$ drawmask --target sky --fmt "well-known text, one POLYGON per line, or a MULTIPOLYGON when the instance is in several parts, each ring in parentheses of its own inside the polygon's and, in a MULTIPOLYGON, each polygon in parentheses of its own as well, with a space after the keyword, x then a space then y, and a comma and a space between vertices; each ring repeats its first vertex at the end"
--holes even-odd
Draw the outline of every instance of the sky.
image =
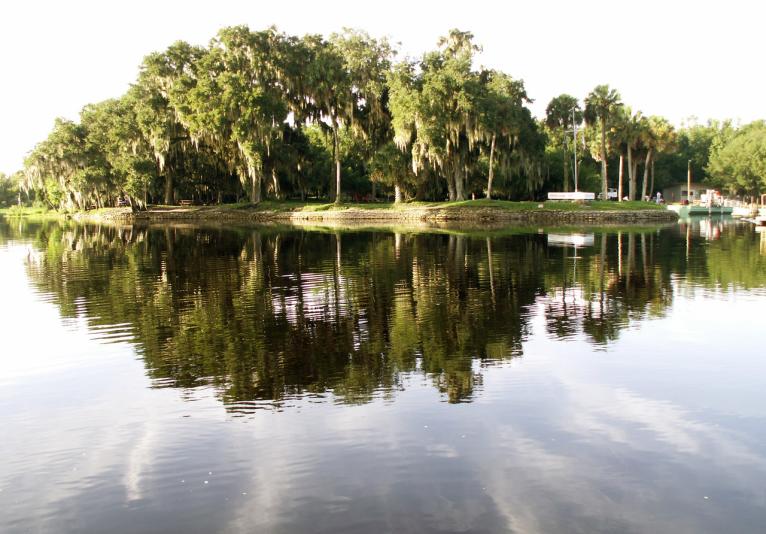
POLYGON ((255 31, 271 25, 291 34, 321 33, 326 35, 350 26, 400 43, 400 56, 417 57, 435 46, 436 40, 451 28, 474 32, 476 42, 484 48, 477 62, 524 80, 536 116, 542 116, 550 98, 566 92, 582 99, 596 84, 609 83, 634 110, 665 116, 678 126, 691 116, 699 120, 731 118, 743 122, 764 118, 763 99, 766 78, 762 21, 766 20, 766 4, 757 1, 693 2, 671 0, 635 2, 585 0, 575 1, 455 1, 425 2, 393 0, 382 2, 292 0, 271 2, 224 0, 202 2, 197 0, 57 1, 6 2, 0 12, 0 172, 11 173, 21 168, 25 154, 48 134, 56 117, 76 119, 83 105, 121 95, 135 78, 142 58, 179 40, 205 45, 223 26, 245 24, 255 31))

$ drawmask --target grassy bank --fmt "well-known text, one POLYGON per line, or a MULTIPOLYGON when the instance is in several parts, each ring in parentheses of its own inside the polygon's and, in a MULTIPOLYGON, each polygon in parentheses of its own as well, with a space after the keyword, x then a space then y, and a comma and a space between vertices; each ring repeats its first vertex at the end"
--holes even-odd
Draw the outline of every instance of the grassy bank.
POLYGON ((12 206, 8 208, 0 208, 0 216, 11 217, 60 217, 65 215, 64 213, 53 211, 43 207, 17 206, 12 206))
POLYGON ((358 203, 335 204, 331 203, 288 201, 265 201, 257 205, 237 204, 206 206, 151 206, 149 210, 133 212, 128 208, 115 208, 75 214, 74 218, 93 221, 146 222, 184 221, 275 222, 297 224, 332 221, 353 224, 378 223, 395 224, 399 223, 428 225, 462 223, 480 226, 490 224, 498 226, 513 224, 549 225, 572 224, 625 224, 674 222, 678 216, 661 206, 644 202, 609 202, 599 201, 587 203, 561 202, 513 202, 497 200, 472 200, 457 202, 358 203))
MULTIPOLYGON (((404 202, 397 204, 389 202, 345 203, 340 204, 330 203, 294 201, 264 201, 255 206, 251 204, 233 204, 214 206, 214 208, 224 210, 244 210, 287 213, 285 212, 302 213, 331 212, 355 210, 380 212, 385 211, 405 212, 415 210, 424 210, 494 209, 513 212, 536 211, 542 209, 556 211, 620 211, 665 210, 665 207, 652 203, 636 201, 628 202, 596 201, 581 203, 562 201, 547 201, 542 203, 533 201, 514 201, 481 199, 449 202, 404 202)), ((156 206, 155 209, 176 209, 176 206, 156 206)), ((188 209, 199 209, 197 206, 188 209)))

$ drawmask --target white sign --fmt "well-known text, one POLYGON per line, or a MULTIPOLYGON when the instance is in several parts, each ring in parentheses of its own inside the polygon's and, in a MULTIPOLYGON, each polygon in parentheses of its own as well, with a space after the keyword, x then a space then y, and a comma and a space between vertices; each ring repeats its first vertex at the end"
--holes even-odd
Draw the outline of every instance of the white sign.
POLYGON ((591 192, 548 192, 548 200, 595 200, 595 193, 591 192))

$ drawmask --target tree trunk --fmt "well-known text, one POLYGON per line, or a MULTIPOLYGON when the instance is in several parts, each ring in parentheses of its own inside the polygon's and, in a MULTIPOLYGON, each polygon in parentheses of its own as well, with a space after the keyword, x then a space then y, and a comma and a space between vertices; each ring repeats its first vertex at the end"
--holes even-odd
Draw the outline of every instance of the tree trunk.
POLYGON ((400 186, 396 183, 394 187, 394 191, 395 203, 397 204, 401 202, 402 200, 402 192, 400 186))
POLYGON ((339 151, 339 138, 337 128, 338 130, 337 122, 333 120, 334 157, 335 157, 336 176, 335 193, 335 203, 337 204, 341 203, 341 167, 339 151))
POLYGON ((374 201, 375 201, 376 197, 376 183, 377 182, 373 181, 371 183, 371 200, 374 201))
POLYGON ((624 169, 624 155, 621 151, 619 159, 619 168, 618 191, 618 202, 623 202, 623 191, 624 169))
POLYGON ((496 140, 496 134, 493 133, 491 143, 489 163, 489 171, 486 198, 491 199, 493 179, 493 173, 494 155, 496 140))
POLYGON ((421 173, 421 175, 417 177, 417 185, 415 198, 419 201, 425 200, 426 196, 426 191, 429 177, 428 170, 424 169, 421 173))
POLYGON ((455 187, 455 201, 461 201, 465 200, 464 181, 462 171, 458 165, 455 171, 454 175, 455 187))
POLYGON ((600 150, 602 173, 602 198, 607 201, 608 197, 608 186, 607 171, 608 173, 606 154, 606 135, 605 131, 606 127, 606 123, 605 118, 601 118, 601 145, 600 150))
POLYGON ((651 183, 650 190, 652 192, 654 192, 655 184, 655 172, 654 174, 655 169, 655 165, 654 156, 652 157, 651 166, 651 180, 650 185, 651 183))
POLYGON ((251 204, 258 204, 261 200, 260 174, 259 174, 251 178, 251 204))
POLYGON ((173 184, 172 173, 166 168, 165 179, 164 204, 169 205, 174 204, 174 197, 173 184))
POLYGON ((635 169, 632 154, 632 148, 629 144, 627 148, 628 163, 629 185, 629 193, 628 197, 631 202, 635 200, 636 187, 635 178, 635 169))
POLYGON ((642 195, 641 200, 645 200, 647 196, 647 190, 649 178, 649 173, 651 161, 653 154, 653 149, 648 149, 644 165, 643 181, 642 186, 642 195))
POLYGON ((454 176, 452 172, 448 172, 447 175, 448 197, 449 201, 454 201, 456 197, 454 176))
POLYGON ((272 186, 274 191, 274 194, 276 199, 280 199, 281 197, 281 193, 279 181, 276 172, 274 168, 272 168, 271 173, 272 182, 272 186))

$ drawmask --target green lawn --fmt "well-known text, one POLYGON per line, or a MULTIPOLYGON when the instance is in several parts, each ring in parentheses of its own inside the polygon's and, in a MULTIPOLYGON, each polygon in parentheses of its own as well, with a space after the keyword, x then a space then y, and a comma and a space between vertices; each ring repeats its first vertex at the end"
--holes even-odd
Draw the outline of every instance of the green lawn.
MULTIPOLYGON (((389 202, 349 203, 336 204, 317 201, 306 201, 292 200, 282 201, 266 200, 255 206, 248 203, 229 204, 206 206, 193 206, 187 209, 196 210, 251 210, 275 212, 314 212, 356 210, 378 210, 405 211, 415 209, 437 209, 441 210, 460 209, 493 209, 518 212, 539 210, 541 205, 547 210, 560 211, 621 211, 644 210, 665 210, 665 206, 657 205, 653 203, 636 201, 630 202, 598 201, 580 203, 565 201, 547 201, 542 203, 534 201, 513 201, 481 199, 449 202, 424 202, 414 201, 397 204, 389 202)), ((15 206, 8 208, 0 208, 0 215, 11 216, 48 216, 53 217, 63 215, 62 213, 39 207, 22 207, 15 206)), ((152 205, 149 209, 158 210, 179 209, 179 206, 152 205)), ((89 211, 90 214, 108 213, 116 208, 104 208, 102 209, 89 211)))
POLYGON ((540 203, 545 209, 560 211, 621 211, 644 210, 665 210, 664 206, 648 202, 634 201, 630 202, 596 201, 581 203, 562 201, 547 201, 542 203, 533 201, 513 201, 480 199, 476 200, 445 202, 403 202, 398 205, 390 202, 348 203, 337 204, 333 203, 290 201, 277 201, 269 200, 261 202, 257 207, 249 204, 233 204, 220 206, 221 209, 256 209, 260 211, 276 211, 280 212, 293 211, 314 212, 356 209, 363 210, 388 210, 405 211, 411 209, 451 209, 455 208, 466 209, 476 208, 481 209, 491 208, 512 211, 527 211, 540 209, 540 203))
POLYGON ((17 206, 12 206, 8 208, 0 208, 0 215, 14 217, 39 216, 58 216, 62 214, 43 207, 17 206))

